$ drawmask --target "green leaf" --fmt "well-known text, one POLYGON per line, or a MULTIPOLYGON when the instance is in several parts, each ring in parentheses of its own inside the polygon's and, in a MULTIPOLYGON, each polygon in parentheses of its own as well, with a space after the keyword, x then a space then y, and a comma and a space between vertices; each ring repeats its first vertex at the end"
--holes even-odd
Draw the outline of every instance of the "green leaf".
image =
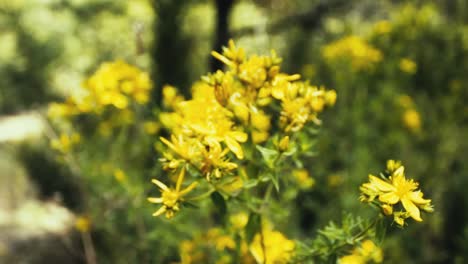
POLYGON ((218 212, 223 223, 226 222, 223 220, 225 220, 227 213, 227 207, 226 202, 223 196, 218 192, 213 192, 211 195, 211 199, 216 207, 217 211, 218 212))
POLYGON ((297 147, 295 146, 293 147, 292 147, 287 151, 282 153, 282 155, 286 156, 290 156, 294 155, 297 151, 297 147))
POLYGON ((256 234, 260 232, 261 224, 261 217, 259 214, 252 212, 251 212, 249 216, 248 222, 246 226, 246 239, 248 244, 250 244, 256 234))
POLYGON ((188 208, 192 208, 199 209, 199 206, 191 202, 185 201, 184 201, 182 205, 188 208))
POLYGON ((261 154, 266 164, 269 168, 274 168, 274 164, 279 155, 279 152, 277 151, 278 150, 270 149, 257 145, 256 147, 259 151, 261 154))
POLYGON ((279 192, 279 181, 277 173, 271 173, 270 176, 272 182, 277 192, 279 192))
POLYGON ((243 186, 245 189, 249 189, 254 187, 258 185, 259 181, 256 179, 250 179, 246 181, 245 181, 243 186))
POLYGON ((379 244, 383 243, 384 240, 386 235, 387 224, 385 223, 385 219, 379 219, 376 224, 375 231, 376 242, 379 244))

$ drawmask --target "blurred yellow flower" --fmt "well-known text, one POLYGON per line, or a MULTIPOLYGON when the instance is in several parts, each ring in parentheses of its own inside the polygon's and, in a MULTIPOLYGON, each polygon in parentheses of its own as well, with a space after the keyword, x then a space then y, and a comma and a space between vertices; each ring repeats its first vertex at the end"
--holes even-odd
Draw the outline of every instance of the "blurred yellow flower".
POLYGON ((125 110, 133 101, 139 104, 146 104, 149 100, 150 92, 152 88, 152 84, 148 74, 139 70, 139 69, 119 60, 114 62, 108 62, 101 64, 94 74, 86 80, 83 84, 84 91, 79 95, 75 95, 68 98, 65 104, 51 104, 48 111, 49 117, 57 117, 75 115, 82 113, 86 113, 93 112, 98 115, 102 113, 106 107, 111 106, 119 110, 125 110))
POLYGON ((403 114, 402 119, 404 126, 414 132, 418 132, 420 130, 421 126, 421 119, 419 114, 416 110, 412 109, 407 109, 403 114))
POLYGON ((328 176, 327 179, 328 186, 333 188, 336 187, 337 187, 342 184, 344 180, 342 175, 338 174, 332 174, 328 176))
POLYGON ((185 168, 182 168, 180 173, 178 177, 175 189, 167 187, 165 184, 155 179, 152 180, 153 183, 159 187, 162 194, 162 196, 158 198, 152 197, 148 198, 148 201, 152 203, 163 204, 152 216, 158 216, 165 213, 166 218, 171 219, 174 215, 174 214, 180 210, 179 204, 184 201, 183 197, 186 195, 196 187, 198 183, 193 181, 189 186, 182 190, 181 189, 184 178, 185 172, 185 168))
POLYGON ((400 61, 399 66, 400 70, 408 74, 412 74, 416 73, 417 69, 417 64, 412 60, 408 58, 402 58, 400 61))
POLYGON ((244 212, 241 212, 230 216, 229 221, 230 219, 230 222, 235 229, 242 230, 247 224, 249 218, 248 214, 244 212))
POLYGON ((70 152, 70 151, 74 145, 78 144, 81 140, 81 136, 77 133, 73 133, 70 135, 62 133, 59 137, 58 139, 53 139, 50 144, 52 148, 64 154, 70 152))
POLYGON ((409 108, 413 107, 414 104, 412 98, 408 95, 403 94, 403 95, 398 96, 397 101, 400 106, 404 108, 409 108))
POLYGON ((157 122, 151 121, 147 121, 143 123, 143 128, 146 133, 150 135, 152 135, 156 134, 160 130, 160 126, 157 122))
POLYGON ((356 264, 377 263, 382 263, 383 259, 383 255, 382 250, 378 247, 370 240, 366 240, 361 243, 361 245, 353 250, 352 254, 344 256, 339 259, 338 264, 356 264))
POLYGON ((91 226, 91 223, 89 217, 85 216, 78 216, 75 221, 75 228, 80 232, 84 233, 89 231, 91 226))
POLYGON ((116 169, 114 172, 114 178, 119 182, 121 182, 125 181, 127 177, 124 171, 120 169, 116 169))
POLYGON ((382 35, 390 33, 392 30, 392 24, 387 20, 380 20, 382 21, 378 21, 375 25, 374 23, 373 31, 375 34, 382 35))
POLYGON ((163 104, 167 107, 176 108, 177 104, 183 101, 184 99, 183 97, 179 95, 177 89, 173 86, 169 85, 165 85, 162 90, 163 100, 163 104))
POLYGON ((57 118, 70 116, 76 114, 79 110, 71 104, 69 103, 50 103, 48 107, 48 114, 47 112, 48 117, 53 119, 57 118))
POLYGON ((303 189, 308 189, 312 188, 315 184, 315 180, 311 177, 310 176, 307 170, 303 169, 292 170, 294 171, 292 173, 300 188, 303 189))
POLYGON ((380 62, 383 58, 381 51, 373 47, 369 44, 362 38, 358 36, 352 35, 351 36, 347 36, 334 42, 328 44, 323 48, 322 53, 323 56, 327 61, 332 62, 340 60, 345 59, 349 60, 353 69, 360 70, 371 69, 376 63, 380 62))
POLYGON ((291 258, 295 247, 295 243, 291 240, 287 239, 283 234, 277 231, 263 230, 263 234, 256 234, 250 247, 250 251, 254 257, 257 263, 272 264, 286 264, 291 258))

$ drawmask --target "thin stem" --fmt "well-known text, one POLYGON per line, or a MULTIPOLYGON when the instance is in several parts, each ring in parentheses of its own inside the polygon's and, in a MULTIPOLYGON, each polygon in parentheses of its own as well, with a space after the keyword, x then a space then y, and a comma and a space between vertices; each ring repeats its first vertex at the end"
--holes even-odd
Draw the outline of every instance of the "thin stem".
POLYGON ((97 263, 96 259, 96 255, 94 247, 90 233, 87 231, 85 232, 81 232, 81 236, 83 243, 85 253, 86 261, 87 264, 95 264, 97 263))

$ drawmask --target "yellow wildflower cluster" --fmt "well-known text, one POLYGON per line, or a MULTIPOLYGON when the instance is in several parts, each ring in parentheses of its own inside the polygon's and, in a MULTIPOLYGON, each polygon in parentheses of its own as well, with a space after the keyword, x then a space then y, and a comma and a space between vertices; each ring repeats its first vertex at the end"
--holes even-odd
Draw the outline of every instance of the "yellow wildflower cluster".
POLYGON ((249 244, 246 240, 244 229, 247 223, 248 215, 244 213, 239 213, 230 217, 231 226, 227 229, 211 228, 206 233, 196 236, 191 240, 185 240, 180 245, 181 264, 208 263, 214 253, 216 256, 216 263, 234 263, 233 255, 237 253, 241 263, 248 264, 260 263, 269 264, 286 264, 291 258, 296 244, 291 240, 287 239, 282 233, 269 229, 266 224, 261 233, 257 233, 249 244), (236 245, 235 237, 237 237, 239 245, 236 245), (238 246, 240 251, 236 252, 238 246))
POLYGON ((312 86, 305 82, 299 82, 299 74, 289 75, 280 72, 281 59, 277 57, 275 51, 269 56, 261 56, 253 55, 247 59, 242 48, 237 48, 231 39, 228 47, 223 48, 223 54, 212 52, 213 56, 227 65, 229 69, 225 71, 218 71, 203 77, 203 82, 196 83, 192 88, 192 100, 182 100, 173 87, 165 87, 163 91, 164 104, 174 110, 174 112, 160 114, 161 123, 172 132, 170 139, 161 138, 162 142, 172 149, 172 153, 165 152, 165 169, 174 169, 178 167, 184 162, 196 167, 208 181, 221 178, 227 174, 231 174, 239 165, 229 160, 233 157, 230 152, 238 159, 244 159, 243 145, 249 138, 256 144, 266 141, 269 137, 272 126, 272 116, 276 115, 280 121, 276 125, 286 133, 298 131, 309 121, 319 122, 317 115, 327 107, 333 105, 336 100, 336 92, 332 90, 328 91, 321 87, 312 86), (281 110, 274 112, 272 104, 277 104, 281 110))
MULTIPOLYGON (((311 85, 307 82, 301 82, 298 74, 290 75, 280 72, 280 59, 273 50, 270 56, 261 56, 253 55, 247 58, 242 48, 237 48, 231 39, 228 46, 223 48, 223 53, 212 52, 213 56, 227 65, 228 70, 213 73, 203 77, 201 82, 195 83, 192 87, 192 98, 188 100, 179 95, 173 86, 165 86, 162 91, 164 108, 172 111, 160 113, 159 118, 162 126, 170 131, 170 138, 159 138, 170 151, 163 151, 163 168, 167 171, 174 171, 186 166, 194 169, 216 189, 227 195, 237 195, 243 187, 243 178, 247 178, 244 170, 237 171, 246 154, 243 147, 262 143, 269 140, 271 131, 279 132, 275 142, 280 152, 286 152, 289 148, 289 142, 291 134, 300 130, 309 122, 320 123, 317 115, 327 107, 334 105, 337 96, 335 91, 311 85), (273 124, 272 120, 279 120, 273 124)), ((166 203, 164 212, 168 211, 171 217, 179 208, 166 203)), ((158 198, 152 202, 163 202, 158 198)), ((311 185, 310 179, 306 184, 311 185)))
POLYGON ((377 263, 382 263, 383 259, 383 255, 382 251, 379 247, 375 245, 373 241, 369 240, 364 240, 360 246, 355 248, 352 252, 352 254, 341 257, 338 262, 340 264, 356 264, 377 263))
POLYGON ((421 222, 422 220, 420 213, 420 209, 429 212, 433 212, 433 207, 430 199, 423 199, 423 193, 418 189, 418 183, 410 179, 406 179, 404 169, 405 169, 399 161, 389 160, 387 163, 387 170, 388 178, 384 177, 380 178, 373 175, 369 175, 369 182, 364 184, 360 187, 361 193, 360 200, 364 202, 374 202, 380 206, 384 214, 388 216, 393 215, 395 221, 398 225, 403 226, 407 218, 412 218, 417 221, 421 222), (397 205, 401 203, 402 208, 397 205))
MULTIPOLYGON (((179 247, 181 260, 181 264, 187 264, 210 263, 214 255, 216 255, 216 264, 226 264, 234 263, 232 255, 236 249, 236 243, 232 235, 219 228, 211 228, 206 233, 197 235, 191 240, 183 240, 179 247)), ((243 240, 240 246, 240 263, 251 264, 256 264, 255 260, 248 250, 248 246, 243 240)))
POLYGON ((138 104, 144 104, 149 101, 152 84, 148 74, 139 70, 139 69, 122 61, 117 61, 103 63, 95 73, 87 80, 83 84, 84 87, 83 96, 75 96, 69 97, 65 103, 54 103, 49 106, 49 117, 61 117, 93 112, 93 113, 100 114, 110 106, 121 110, 126 109, 133 100, 138 104))
POLYGON ((338 40, 327 45, 323 48, 322 53, 323 57, 328 61, 332 62, 344 59, 349 60, 351 67, 355 70, 367 70, 372 68, 375 64, 381 61, 383 57, 381 51, 373 47, 369 44, 362 38, 358 36, 352 35, 338 40))

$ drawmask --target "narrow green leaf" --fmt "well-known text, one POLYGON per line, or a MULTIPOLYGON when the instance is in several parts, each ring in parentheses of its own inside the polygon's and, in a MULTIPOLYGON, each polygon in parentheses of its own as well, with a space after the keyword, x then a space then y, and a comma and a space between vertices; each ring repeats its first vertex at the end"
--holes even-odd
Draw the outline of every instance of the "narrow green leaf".
POLYGON ((256 147, 262 155, 263 158, 266 164, 269 168, 273 168, 274 167, 274 163, 279 154, 279 153, 277 150, 265 148, 258 145, 256 147))
POLYGON ((259 183, 257 179, 250 179, 246 181, 245 181, 243 185, 243 186, 245 189, 249 189, 254 187, 258 185, 258 183, 259 183))
POLYGON ((211 195, 211 199, 213 202, 217 210, 217 212, 222 220, 223 224, 227 214, 227 207, 226 202, 223 196, 218 192, 213 192, 211 195))
POLYGON ((246 239, 248 244, 250 244, 256 234, 260 232, 261 224, 261 216, 258 214, 253 212, 251 213, 250 213, 248 222, 246 226, 246 239))

